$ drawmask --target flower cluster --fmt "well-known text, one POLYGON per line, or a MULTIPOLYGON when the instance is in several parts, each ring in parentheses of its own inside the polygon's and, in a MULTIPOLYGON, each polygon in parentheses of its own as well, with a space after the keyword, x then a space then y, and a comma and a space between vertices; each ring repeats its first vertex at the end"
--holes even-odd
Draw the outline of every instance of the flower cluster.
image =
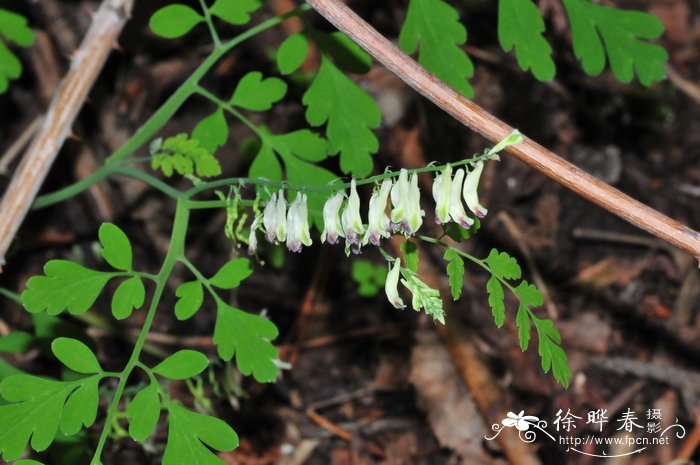
POLYGON ((284 191, 280 189, 277 193, 272 194, 262 214, 255 217, 251 226, 248 244, 248 253, 252 255, 257 251, 257 234, 261 221, 265 231, 265 239, 271 243, 286 243, 287 248, 294 252, 300 252, 303 245, 309 246, 313 243, 309 232, 308 209, 308 200, 306 194, 298 192, 288 209, 284 191))

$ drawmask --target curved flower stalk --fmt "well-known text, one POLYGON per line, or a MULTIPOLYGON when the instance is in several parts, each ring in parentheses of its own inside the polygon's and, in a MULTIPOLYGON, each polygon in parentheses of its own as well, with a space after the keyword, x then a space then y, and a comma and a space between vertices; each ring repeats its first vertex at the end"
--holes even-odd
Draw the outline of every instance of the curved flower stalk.
POLYGON ((294 201, 291 205, 287 214, 287 224, 286 245, 288 249, 294 252, 301 252, 302 245, 310 246, 312 243, 309 230, 308 215, 307 198, 306 194, 299 192, 296 196, 294 201))
POLYGON ((338 192, 327 200, 324 205, 323 211, 324 229, 321 236, 321 243, 327 242, 330 244, 336 244, 339 237, 344 237, 344 234, 340 218, 340 210, 344 200, 344 195, 342 192, 338 192))
POLYGON ((380 246, 380 238, 387 238, 391 235, 390 231, 391 223, 389 218, 386 214, 387 203, 390 192, 392 188, 392 181, 386 178, 382 183, 379 189, 375 189, 370 199, 368 219, 369 223, 363 239, 362 244, 365 245, 369 242, 376 246, 380 246))
POLYGON ((357 191, 355 178, 351 182, 350 193, 346 207, 341 216, 341 222, 346 243, 346 254, 349 255, 351 249, 354 254, 360 254, 361 238, 365 230, 360 214, 360 200, 357 191))
POLYGON ((488 210, 482 206, 479 202, 477 190, 480 178, 484 165, 483 161, 478 161, 471 172, 468 174, 464 183, 463 192, 463 196, 468 208, 479 218, 484 218, 488 212, 488 210))

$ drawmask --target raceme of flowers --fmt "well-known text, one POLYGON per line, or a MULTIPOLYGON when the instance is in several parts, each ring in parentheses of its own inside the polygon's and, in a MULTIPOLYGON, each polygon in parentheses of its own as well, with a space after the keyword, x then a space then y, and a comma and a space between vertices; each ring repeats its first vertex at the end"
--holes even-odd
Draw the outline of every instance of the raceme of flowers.
MULTIPOLYGON (((387 178, 375 187, 369 203, 367 223, 363 221, 360 210, 361 204, 354 178, 348 193, 340 191, 328 198, 323 207, 324 230, 321 235, 321 242, 336 244, 340 238, 344 238, 346 254, 352 253, 359 254, 362 247, 370 243, 379 247, 381 238, 389 238, 392 234, 402 234, 407 237, 414 236, 422 225, 425 214, 420 205, 421 195, 416 172, 410 175, 406 169, 401 169, 397 181, 387 178)), ((307 200, 307 195, 299 191, 288 208, 284 189, 271 195, 261 215, 256 216, 251 226, 249 241, 249 254, 255 254, 257 247, 257 231, 262 227, 266 240, 271 243, 285 243, 288 249, 294 252, 300 252, 303 245, 308 246, 312 244, 309 227, 307 200)), ((454 222, 465 228, 471 227, 475 221, 466 213, 465 207, 477 217, 482 219, 488 212, 479 202, 477 189, 484 162, 479 160, 467 174, 463 168, 457 169, 453 176, 453 168, 448 164, 435 178, 432 191, 435 208, 435 221, 439 224, 454 222)))

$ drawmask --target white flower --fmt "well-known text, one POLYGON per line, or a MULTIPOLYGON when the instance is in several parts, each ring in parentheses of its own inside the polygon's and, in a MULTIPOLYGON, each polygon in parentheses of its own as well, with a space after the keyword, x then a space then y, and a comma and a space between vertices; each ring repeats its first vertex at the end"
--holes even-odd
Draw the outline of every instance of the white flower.
POLYGON ((401 269, 400 260, 396 259, 393 266, 387 275, 385 283, 385 292, 389 301, 395 308, 400 309, 405 308, 405 305, 398 292, 398 283, 401 269))
POLYGON ((248 254, 253 256, 256 252, 258 243, 257 240, 257 230, 260 224, 262 217, 259 215, 254 218, 253 224, 251 224, 248 242, 248 254))
POLYGON ((275 239, 281 242, 285 241, 286 235, 286 202, 283 191, 281 189, 279 192, 272 195, 265 208, 263 214, 263 224, 265 228, 267 241, 271 243, 275 241, 275 239))
POLYGON ((420 206, 420 190, 418 186, 418 177, 415 173, 410 177, 409 194, 407 206, 407 220, 404 227, 404 234, 408 236, 415 234, 422 224, 424 213, 420 206))
POLYGON ((365 230, 360 214, 360 201, 356 186, 356 181, 352 179, 350 193, 346 207, 341 216, 341 222, 346 241, 346 253, 348 253, 351 246, 354 253, 360 254, 360 239, 365 230))
POLYGON ((392 186, 392 181, 386 178, 382 183, 379 189, 375 189, 370 199, 369 206, 369 211, 368 218, 369 224, 362 242, 364 246, 369 242, 377 246, 380 245, 380 238, 388 238, 390 235, 389 229, 390 225, 390 221, 386 213, 387 202, 392 186))
POLYGON ((457 171, 452 182, 449 208, 450 210, 450 218, 464 228, 467 229, 472 226, 473 221, 465 212, 461 196, 462 192, 462 187, 465 174, 464 170, 460 168, 457 171))
POLYGON ((324 230, 321 236, 321 241, 331 244, 337 243, 338 237, 344 237, 344 235, 340 219, 340 211, 344 198, 343 193, 338 192, 335 196, 331 197, 325 202, 323 210, 324 230))
POLYGON ((535 416, 530 416, 524 415, 524 411, 522 409, 517 415, 512 412, 508 412, 507 415, 508 418, 502 420, 502 424, 507 427, 516 427, 517 430, 523 432, 528 431, 531 424, 536 424, 539 420, 539 418, 535 416))
POLYGON ((408 180, 408 174, 406 169, 402 169, 398 179, 394 184, 391 191, 391 200, 393 207, 390 218, 392 227, 395 231, 402 231, 406 222, 407 208, 407 204, 409 200, 409 192, 410 188, 408 180))
POLYGON ((483 161, 477 162, 472 171, 468 174, 464 183, 463 195, 468 208, 479 218, 484 218, 489 210, 480 205, 478 197, 477 189, 479 181, 484 165, 483 161))
POLYGON ((303 245, 309 246, 313 243, 310 237, 308 219, 307 196, 299 191, 290 207, 287 216, 287 230, 286 244, 287 248, 293 252, 300 252, 303 245))
POLYGON ((444 224, 450 221, 450 200, 452 184, 452 167, 448 164, 447 166, 440 174, 436 175, 433 185, 433 197, 436 203, 435 214, 435 221, 439 224, 444 224))

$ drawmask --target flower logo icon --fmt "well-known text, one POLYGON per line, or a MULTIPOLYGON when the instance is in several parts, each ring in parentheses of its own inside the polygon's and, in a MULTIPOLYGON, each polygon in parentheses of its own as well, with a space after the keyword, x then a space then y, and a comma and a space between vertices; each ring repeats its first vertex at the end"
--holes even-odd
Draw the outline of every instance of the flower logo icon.
POLYGON ((535 416, 524 415, 524 410, 521 410, 517 415, 512 412, 507 412, 507 418, 502 420, 502 424, 507 427, 515 427, 519 431, 523 432, 529 430, 531 424, 537 424, 539 418, 535 416))

